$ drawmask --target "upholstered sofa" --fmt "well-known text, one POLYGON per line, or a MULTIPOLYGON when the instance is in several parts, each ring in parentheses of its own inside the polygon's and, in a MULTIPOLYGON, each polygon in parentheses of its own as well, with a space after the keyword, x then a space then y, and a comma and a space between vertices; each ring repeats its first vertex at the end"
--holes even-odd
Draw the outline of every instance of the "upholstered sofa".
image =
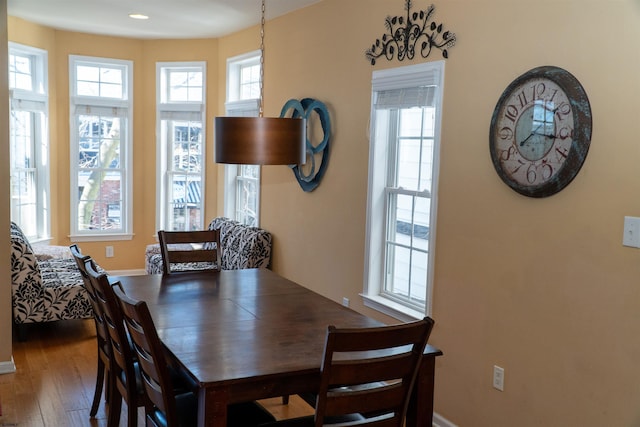
MULTIPOLYGON (((222 251, 221 266, 223 270, 254 268, 269 268, 271 260, 272 238, 270 233, 260 228, 247 226, 237 221, 223 217, 219 217, 212 220, 207 229, 219 229, 222 251)), ((163 274, 163 262, 160 250, 159 244, 147 245, 145 256, 145 266, 147 274, 163 274)), ((182 268, 192 268, 188 264, 182 268)))
POLYGON ((81 276, 76 264, 68 248, 61 246, 49 246, 31 245, 19 226, 11 222, 11 272, 13 321, 17 326, 20 340, 26 337, 24 328, 26 324, 71 319, 82 319, 91 318, 93 314, 91 304, 81 276))

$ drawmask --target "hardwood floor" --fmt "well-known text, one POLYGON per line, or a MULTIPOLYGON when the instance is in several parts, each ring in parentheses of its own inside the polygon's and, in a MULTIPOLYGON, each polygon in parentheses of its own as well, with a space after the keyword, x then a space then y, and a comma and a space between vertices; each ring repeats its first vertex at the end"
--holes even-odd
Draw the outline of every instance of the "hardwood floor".
MULTIPOLYGON (((64 321, 34 325, 28 329, 27 342, 13 342, 13 355, 17 370, 17 373, 0 375, 0 406, 2 410, 0 417, 0 427, 106 427, 106 416, 104 400, 100 403, 100 408, 95 418, 90 418, 89 413, 95 385, 96 369, 96 353, 95 328, 92 320, 84 321, 64 321)), ((268 399, 260 402, 279 419, 311 414, 313 410, 297 396, 291 396, 289 404, 283 406, 281 398, 268 399)), ((141 407, 138 411, 138 426, 144 426, 144 411, 141 407)), ((126 426, 126 405, 124 402, 120 425, 126 426)))

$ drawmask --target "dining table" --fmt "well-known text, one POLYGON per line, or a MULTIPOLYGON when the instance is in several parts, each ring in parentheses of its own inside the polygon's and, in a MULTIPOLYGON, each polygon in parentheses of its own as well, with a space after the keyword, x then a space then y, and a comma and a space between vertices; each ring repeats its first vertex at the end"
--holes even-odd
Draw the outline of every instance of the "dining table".
MULTIPOLYGON (((192 378, 198 388, 198 427, 227 427, 227 405, 267 398, 317 392, 319 388, 321 360, 328 326, 360 328, 382 326, 382 322, 357 312, 267 269, 263 268, 147 275, 113 276, 111 280, 120 284, 125 292, 134 299, 146 301, 159 335, 172 361, 192 378)), ((427 427, 432 425, 435 359, 443 353, 432 345, 427 345, 408 409, 406 427, 427 427)))

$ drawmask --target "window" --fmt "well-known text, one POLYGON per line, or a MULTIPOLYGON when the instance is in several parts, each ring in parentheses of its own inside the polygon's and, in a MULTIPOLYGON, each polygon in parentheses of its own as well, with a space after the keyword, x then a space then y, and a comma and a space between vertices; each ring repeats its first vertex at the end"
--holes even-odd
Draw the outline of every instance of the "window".
POLYGON ((50 238, 49 224, 50 225, 48 148, 48 131, 47 126, 48 118, 47 55, 46 51, 16 44, 10 42, 9 47, 10 128, 10 172, 11 188, 10 193, 11 219, 18 224, 31 241, 45 240, 50 238))
POLYGON ((131 160, 132 138, 132 81, 133 65, 131 61, 75 56, 70 56, 71 180, 71 233, 74 241, 95 239, 98 235, 102 239, 114 239, 131 238, 132 210, 131 190, 132 176, 131 160))
MULTIPOLYGON (((260 72, 261 68, 259 52, 254 52, 247 55, 231 58, 227 61, 227 92, 226 115, 231 116, 251 116, 255 117, 259 115, 260 81, 260 72)), ((259 219, 260 166, 254 165, 225 165, 225 215, 249 226, 259 226, 259 219)))
POLYGON ((180 231, 198 230, 203 228, 205 169, 204 165, 205 153, 205 115, 206 87, 205 83, 206 65, 203 61, 191 63, 157 63, 157 119, 158 123, 157 178, 157 229, 180 231))
POLYGON ((440 120, 444 65, 443 60, 374 72, 372 83, 372 109, 367 218, 367 231, 364 300, 366 305, 402 320, 420 318, 429 313, 433 273, 440 120))

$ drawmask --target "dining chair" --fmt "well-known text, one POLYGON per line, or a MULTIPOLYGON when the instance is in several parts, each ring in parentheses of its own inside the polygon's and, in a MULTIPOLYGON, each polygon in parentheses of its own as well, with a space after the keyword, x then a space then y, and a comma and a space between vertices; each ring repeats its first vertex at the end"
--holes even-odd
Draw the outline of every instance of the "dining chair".
MULTIPOLYGON (((198 408, 197 397, 194 390, 187 392, 176 392, 171 386, 170 372, 168 370, 169 362, 150 313, 146 302, 135 300, 126 295, 118 284, 114 284, 113 288, 116 296, 119 300, 124 317, 125 324, 128 330, 138 357, 143 386, 149 403, 145 408, 147 426, 162 427, 184 427, 196 425, 198 408)), ((230 405, 228 409, 228 418, 227 425, 235 427, 247 427, 275 421, 275 417, 256 402, 249 402, 230 405)))
POLYGON ((105 328, 108 334, 110 345, 110 364, 112 383, 109 389, 109 409, 107 427, 118 427, 120 419, 123 398, 127 406, 127 426, 132 427, 137 427, 138 408, 145 405, 145 396, 141 389, 136 359, 123 320, 122 311, 113 291, 112 286, 106 274, 97 272, 90 259, 85 261, 85 269, 95 293, 95 298, 101 311, 105 328))
POLYGON ((409 401, 428 339, 434 324, 432 318, 426 317, 421 320, 403 324, 369 328, 337 328, 333 326, 328 327, 322 361, 320 386, 315 402, 315 415, 282 420, 266 424, 260 427, 316 427, 332 425, 364 426, 371 427, 402 427, 404 423, 409 401))
POLYGON ((110 358, 111 349, 107 331, 104 322, 101 308, 96 299, 94 290, 85 267, 86 262, 93 262, 90 256, 82 254, 80 249, 76 244, 70 245, 70 250, 80 272, 92 306, 93 312, 93 316, 96 330, 97 352, 97 374, 93 400, 90 412, 90 417, 95 417, 98 411, 105 379, 106 377, 105 396, 105 401, 108 402, 109 391, 112 383, 111 377, 110 358))
POLYGON ((172 231, 159 230, 158 236, 163 263, 163 270, 164 274, 170 274, 177 271, 188 271, 208 269, 218 271, 221 269, 221 262, 222 250, 220 242, 220 230, 172 231), (176 265, 175 269, 172 268, 172 264, 176 265))

